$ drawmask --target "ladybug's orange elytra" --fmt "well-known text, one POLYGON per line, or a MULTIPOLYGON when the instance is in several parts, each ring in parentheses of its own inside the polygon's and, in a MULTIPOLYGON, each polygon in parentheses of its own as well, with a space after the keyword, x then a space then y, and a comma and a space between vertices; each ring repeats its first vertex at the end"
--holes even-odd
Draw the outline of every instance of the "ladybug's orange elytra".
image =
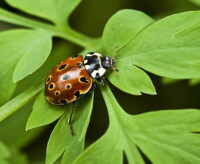
POLYGON ((92 85, 92 79, 84 67, 77 65, 77 63, 83 63, 83 61, 82 56, 78 56, 75 58, 69 58, 58 65, 52 69, 52 70, 47 77, 46 81, 45 90, 45 95, 48 102, 55 105, 63 105, 71 103, 76 100, 89 91, 92 85), (81 79, 85 79, 85 81, 83 80, 81 79))

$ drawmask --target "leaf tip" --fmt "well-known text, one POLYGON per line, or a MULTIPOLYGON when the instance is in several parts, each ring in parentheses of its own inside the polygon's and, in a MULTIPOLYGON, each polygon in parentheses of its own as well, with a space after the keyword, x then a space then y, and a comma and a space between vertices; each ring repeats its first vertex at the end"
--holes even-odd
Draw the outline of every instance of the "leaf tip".
POLYGON ((22 79, 24 79, 14 73, 13 76, 13 82, 16 83, 22 79))
POLYGON ((156 90, 154 90, 149 94, 153 95, 157 95, 157 94, 156 90))
POLYGON ((35 128, 35 126, 30 124, 29 120, 26 125, 26 131, 28 131, 34 128, 35 128))
POLYGON ((28 131, 32 129, 32 128, 28 126, 27 125, 25 130, 28 131))
POLYGON ((152 92, 152 95, 157 95, 157 94, 156 90, 153 94, 152 92))

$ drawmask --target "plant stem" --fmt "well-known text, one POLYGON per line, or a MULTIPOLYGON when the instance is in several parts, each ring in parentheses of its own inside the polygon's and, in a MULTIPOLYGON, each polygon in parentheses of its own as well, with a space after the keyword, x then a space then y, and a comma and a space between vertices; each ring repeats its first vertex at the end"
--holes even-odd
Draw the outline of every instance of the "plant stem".
POLYGON ((39 28, 51 30, 53 31, 54 26, 50 25, 37 21, 21 16, 8 11, 1 8, 0 9, 0 20, 6 22, 13 24, 14 24, 30 28, 39 28))
POLYGON ((96 43, 97 44, 99 43, 99 39, 95 38, 91 38, 80 33, 71 28, 69 25, 66 25, 62 30, 60 29, 55 29, 54 33, 55 35, 56 36, 57 36, 70 41, 77 44, 78 45, 84 47, 96 47, 96 43))
POLYGON ((4 120, 5 119, 18 110, 32 99, 35 95, 41 91, 44 86, 44 84, 42 83, 38 84, 37 84, 31 87, 22 93, 17 96, 7 103, 1 107, 0 108, 0 121, 4 120))
POLYGON ((69 27, 71 26, 67 25, 62 25, 56 26, 49 24, 41 22, 34 20, 21 16, 0 8, 0 20, 6 22, 30 28, 37 29, 42 29, 49 32, 54 36, 60 37, 64 39, 68 40, 80 46, 85 47, 90 47, 97 43, 97 39, 93 38, 91 38, 76 31, 69 27))

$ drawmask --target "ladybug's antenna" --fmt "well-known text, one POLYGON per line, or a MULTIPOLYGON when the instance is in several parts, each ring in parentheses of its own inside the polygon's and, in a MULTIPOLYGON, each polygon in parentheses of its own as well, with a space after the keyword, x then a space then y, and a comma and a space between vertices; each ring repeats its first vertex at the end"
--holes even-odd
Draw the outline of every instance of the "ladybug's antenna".
POLYGON ((117 78, 119 78, 118 71, 119 71, 115 66, 115 60, 117 59, 117 55, 116 57, 115 54, 117 50, 118 46, 115 46, 115 47, 111 55, 111 58, 112 62, 111 67, 114 73, 116 74, 117 78))
POLYGON ((117 57, 116 58, 115 54, 117 50, 118 46, 115 46, 115 47, 111 55, 111 58, 115 60, 117 57))

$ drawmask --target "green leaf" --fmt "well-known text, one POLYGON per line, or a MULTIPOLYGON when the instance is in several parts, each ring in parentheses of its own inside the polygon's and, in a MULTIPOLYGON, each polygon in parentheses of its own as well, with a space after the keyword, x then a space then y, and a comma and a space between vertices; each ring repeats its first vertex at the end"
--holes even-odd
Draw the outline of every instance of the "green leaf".
POLYGON ((106 164, 114 164, 123 163, 123 151, 121 146, 120 143, 117 143, 119 135, 118 136, 118 131, 115 132, 114 129, 112 130, 107 131, 107 133, 91 146, 81 155, 75 163, 76 164, 80 163, 83 164, 94 164, 92 163, 98 164, 102 163, 102 161, 106 164), (114 134, 116 135, 113 135, 114 134))
POLYGON ((200 0, 188 0, 198 5, 200 5, 200 0))
POLYGON ((136 143, 140 148, 149 158, 153 163, 162 163, 162 161, 166 161, 166 163, 170 163, 174 164, 179 163, 200 163, 200 154, 198 144, 200 141, 199 135, 192 132, 200 132, 200 122, 199 124, 200 116, 200 110, 189 109, 191 110, 174 110, 156 112, 152 112, 140 115, 136 117, 138 128, 141 133, 134 134, 134 138, 136 143))
POLYGON ((32 30, 30 38, 28 38, 27 42, 22 49, 22 46, 20 51, 19 54, 21 57, 19 61, 16 66, 13 76, 13 80, 16 81, 18 81, 29 75, 36 71, 39 67, 41 67, 48 57, 51 51, 52 45, 51 35, 50 35, 44 31, 33 31, 32 30))
MULTIPOLYGON (((149 17, 143 13, 138 11, 132 10, 121 10, 111 17, 106 25, 103 33, 102 46, 104 54, 107 54, 112 55, 113 51, 117 51, 124 47, 124 46, 132 40, 141 32, 151 24, 153 23, 153 20, 149 17)), ((119 70, 118 74, 119 78, 113 73, 110 74, 109 79, 113 85, 114 85, 123 91, 132 94, 136 95, 140 95, 142 93, 140 92, 151 94, 156 94, 155 89, 150 79, 146 73, 134 66, 132 63, 128 62, 121 62, 121 60, 116 59, 116 66, 119 70)), ((119 58, 120 57, 117 52, 116 54, 119 58)))
POLYGON ((14 77, 14 81, 18 81, 32 73, 41 66, 48 56, 48 55, 50 51, 50 46, 51 38, 46 32, 33 30, 11 30, 9 31, 1 32, 0 35, 0 61, 2 61, 0 67, 1 70, 5 70, 0 72, 0 77, 1 81, 0 86, 0 91, 1 89, 0 95, 1 99, 0 100, 0 104, 1 104, 9 99, 12 95, 16 86, 12 80, 14 77), (48 43, 44 40, 47 39, 48 43), (13 78, 13 74, 14 72, 14 76, 13 78), (44 43, 40 42, 43 41, 44 43), (46 44, 48 45, 43 45, 46 44))
POLYGON ((0 163, 3 164, 9 164, 7 160, 1 159, 0 158, 0 163))
POLYGON ((177 79, 174 79, 163 77, 161 80, 162 84, 166 85, 173 84, 181 80, 177 79))
MULTIPOLYGON (((66 19, 65 21, 60 23, 58 21, 57 26, 55 26, 46 22, 43 22, 36 20, 31 19, 20 15, 16 14, 4 9, 0 8, 0 20, 9 23, 14 24, 25 27, 33 29, 41 29, 47 32, 47 31, 52 35, 67 40, 76 44, 83 47, 88 47, 94 49, 94 47, 100 47, 100 42, 99 38, 92 38, 78 32, 74 30, 67 24, 66 19)), ((76 0, 72 1, 69 1, 73 3, 76 1, 76 0)), ((61 16, 58 17, 62 18, 61 16)))
POLYGON ((4 120, 6 118, 18 110, 33 98, 33 96, 34 96, 39 92, 40 92, 43 87, 43 84, 36 84, 34 85, 14 98, 10 101, 4 105, 0 107, 0 121, 4 120))
MULTIPOLYGON (((61 40, 55 42, 51 52, 48 58, 45 62, 39 69, 29 76, 28 76, 22 80, 17 83, 17 87, 14 95, 17 95, 22 92, 29 88, 35 81, 40 81, 44 83, 44 82, 46 77, 51 69, 60 62, 66 59, 71 54, 73 54, 72 48, 73 50, 73 48, 70 44, 63 40, 61 40)), ((44 84, 43 83, 43 88, 44 86, 44 84)))
POLYGON ((108 77, 111 83, 123 91, 132 94, 137 95, 141 95, 142 91, 143 93, 152 94, 156 94, 156 92, 154 86, 149 77, 146 73, 137 67, 131 64, 129 65, 122 63, 121 64, 120 61, 117 64, 117 68, 120 70, 117 73, 119 77, 119 78, 117 77, 115 73, 110 73, 108 77))
POLYGON ((102 43, 104 54, 111 55, 111 54, 115 49, 115 48, 119 49, 126 45, 129 42, 134 38, 144 29, 154 22, 153 21, 150 17, 139 11, 126 9, 124 10, 120 10, 109 19, 105 27, 103 32, 102 43))
POLYGON ((106 164, 122 164, 122 154, 125 153, 129 163, 133 164, 144 163, 142 156, 139 151, 138 148, 147 156, 152 163, 163 163, 163 162, 172 164, 183 163, 200 163, 200 153, 199 148, 200 138, 198 133, 200 132, 200 111, 195 109, 179 110, 166 110, 146 113, 138 115, 129 115, 120 107, 108 86, 109 85, 100 86, 108 110, 110 123, 107 132, 98 140, 83 152, 81 156, 75 161, 75 164, 94 163, 98 164, 103 162, 106 164))
MULTIPOLYGON (((171 84, 175 83, 181 80, 177 79, 175 79, 165 78, 165 77, 161 79, 162 84, 168 85, 171 84)), ((200 84, 200 79, 198 78, 194 78, 196 79, 189 79, 188 82, 190 86, 194 86, 200 84)))
MULTIPOLYGON (((48 124, 54 121, 62 115, 67 108, 65 106, 63 107, 54 106, 47 103, 44 97, 44 92, 42 91, 38 97, 37 97, 33 107, 33 110, 28 120, 26 127, 27 130, 41 126, 48 124)), ((47 75, 50 69, 61 61, 67 58, 71 54, 73 54, 72 48, 74 47, 70 46, 71 45, 64 41, 57 41, 54 45, 52 51, 47 60, 34 74, 20 82, 18 86, 20 89, 24 87, 23 86, 32 84, 32 82, 38 79, 44 79, 47 75)), ((44 88, 44 83, 43 86, 44 88)))
POLYGON ((9 164, 29 164, 28 160, 25 154, 20 152, 19 150, 15 149, 11 149, 11 154, 12 152, 11 157, 8 161, 9 161, 9 164))
POLYGON ((31 14, 47 19, 55 23, 56 24, 61 24, 67 21, 67 20, 69 16, 76 7, 81 1, 82 0, 72 0, 74 1, 68 0, 56 0, 58 1, 52 0, 29 0, 6 0, 6 2, 7 2, 12 6, 28 13, 31 14))
POLYGON ((200 84, 200 79, 199 78, 197 79, 190 79, 189 81, 189 85, 194 86, 200 84))
POLYGON ((33 103, 29 103, 23 107, 18 111, 13 114, 8 118, 1 122, 0 123, 0 132, 1 132, 0 136, 0 140, 4 142, 9 148, 13 148, 20 149, 25 147, 28 145, 44 131, 44 128, 38 128, 27 132, 26 130, 25 132, 26 123, 29 116, 30 115, 33 103))
POLYGON ((63 60, 67 57, 66 54, 68 55, 72 53, 72 47, 70 47, 67 43, 63 41, 58 41, 60 42, 56 42, 52 51, 47 61, 44 63, 42 67, 41 67, 35 72, 30 76, 29 76, 22 80, 18 82, 18 86, 16 90, 15 95, 17 95, 16 98, 15 98, 0 108, 0 116, 3 114, 3 110, 2 112, 1 109, 4 110, 11 110, 11 113, 10 113, 3 118, 2 119, 4 119, 13 113, 17 110, 18 110, 28 102, 32 99, 32 97, 36 95, 37 93, 41 91, 44 86, 43 81, 41 84, 37 84, 32 87, 29 86, 33 85, 33 82, 40 80, 38 81, 44 80, 45 77, 48 73, 51 68, 59 62, 63 60))
POLYGON ((7 147, 0 141, 0 158, 9 158, 10 157, 10 153, 7 147))
POLYGON ((66 113, 64 113, 64 114, 58 122, 50 136, 47 147, 46 156, 46 164, 53 164, 61 155, 64 151, 70 139, 69 137, 70 137, 68 126, 68 116, 70 116, 66 113))
POLYGON ((11 154, 10 153, 7 147, 0 141, 0 163, 3 164, 8 164, 7 158, 9 158, 11 154))
POLYGON ((118 55, 120 61, 129 64, 133 64, 155 74, 171 78, 183 79, 186 78, 196 78, 200 77, 200 60, 199 56, 200 46, 200 42, 198 38, 200 37, 200 11, 195 11, 193 12, 188 12, 172 15, 161 20, 155 23, 148 27, 140 33, 128 44, 123 48, 117 52, 117 57, 118 55))
POLYGON ((65 112, 66 108, 66 107, 55 106, 48 103, 45 99, 44 95, 44 91, 42 91, 38 96, 36 99, 35 104, 34 102, 33 110, 28 120, 26 128, 27 130, 38 127, 49 124, 56 120, 65 112))
POLYGON ((61 155, 64 152, 62 163, 73 163, 73 162, 80 154, 83 150, 86 131, 88 126, 92 110, 93 102, 93 94, 88 94, 83 97, 79 100, 77 101, 76 108, 73 115, 72 121, 74 132, 74 133, 73 137, 70 133, 68 122, 68 119, 71 111, 67 111, 62 117, 57 124, 52 133, 48 142, 46 159, 46 163, 49 164, 54 163, 61 155))
POLYGON ((3 164, 28 164, 28 162, 26 156, 20 152, 18 152, 20 151, 14 148, 10 147, 9 146, 9 150, 8 152, 8 148, 3 145, 3 146, 2 148, 2 144, 0 141, 0 163, 3 164))

